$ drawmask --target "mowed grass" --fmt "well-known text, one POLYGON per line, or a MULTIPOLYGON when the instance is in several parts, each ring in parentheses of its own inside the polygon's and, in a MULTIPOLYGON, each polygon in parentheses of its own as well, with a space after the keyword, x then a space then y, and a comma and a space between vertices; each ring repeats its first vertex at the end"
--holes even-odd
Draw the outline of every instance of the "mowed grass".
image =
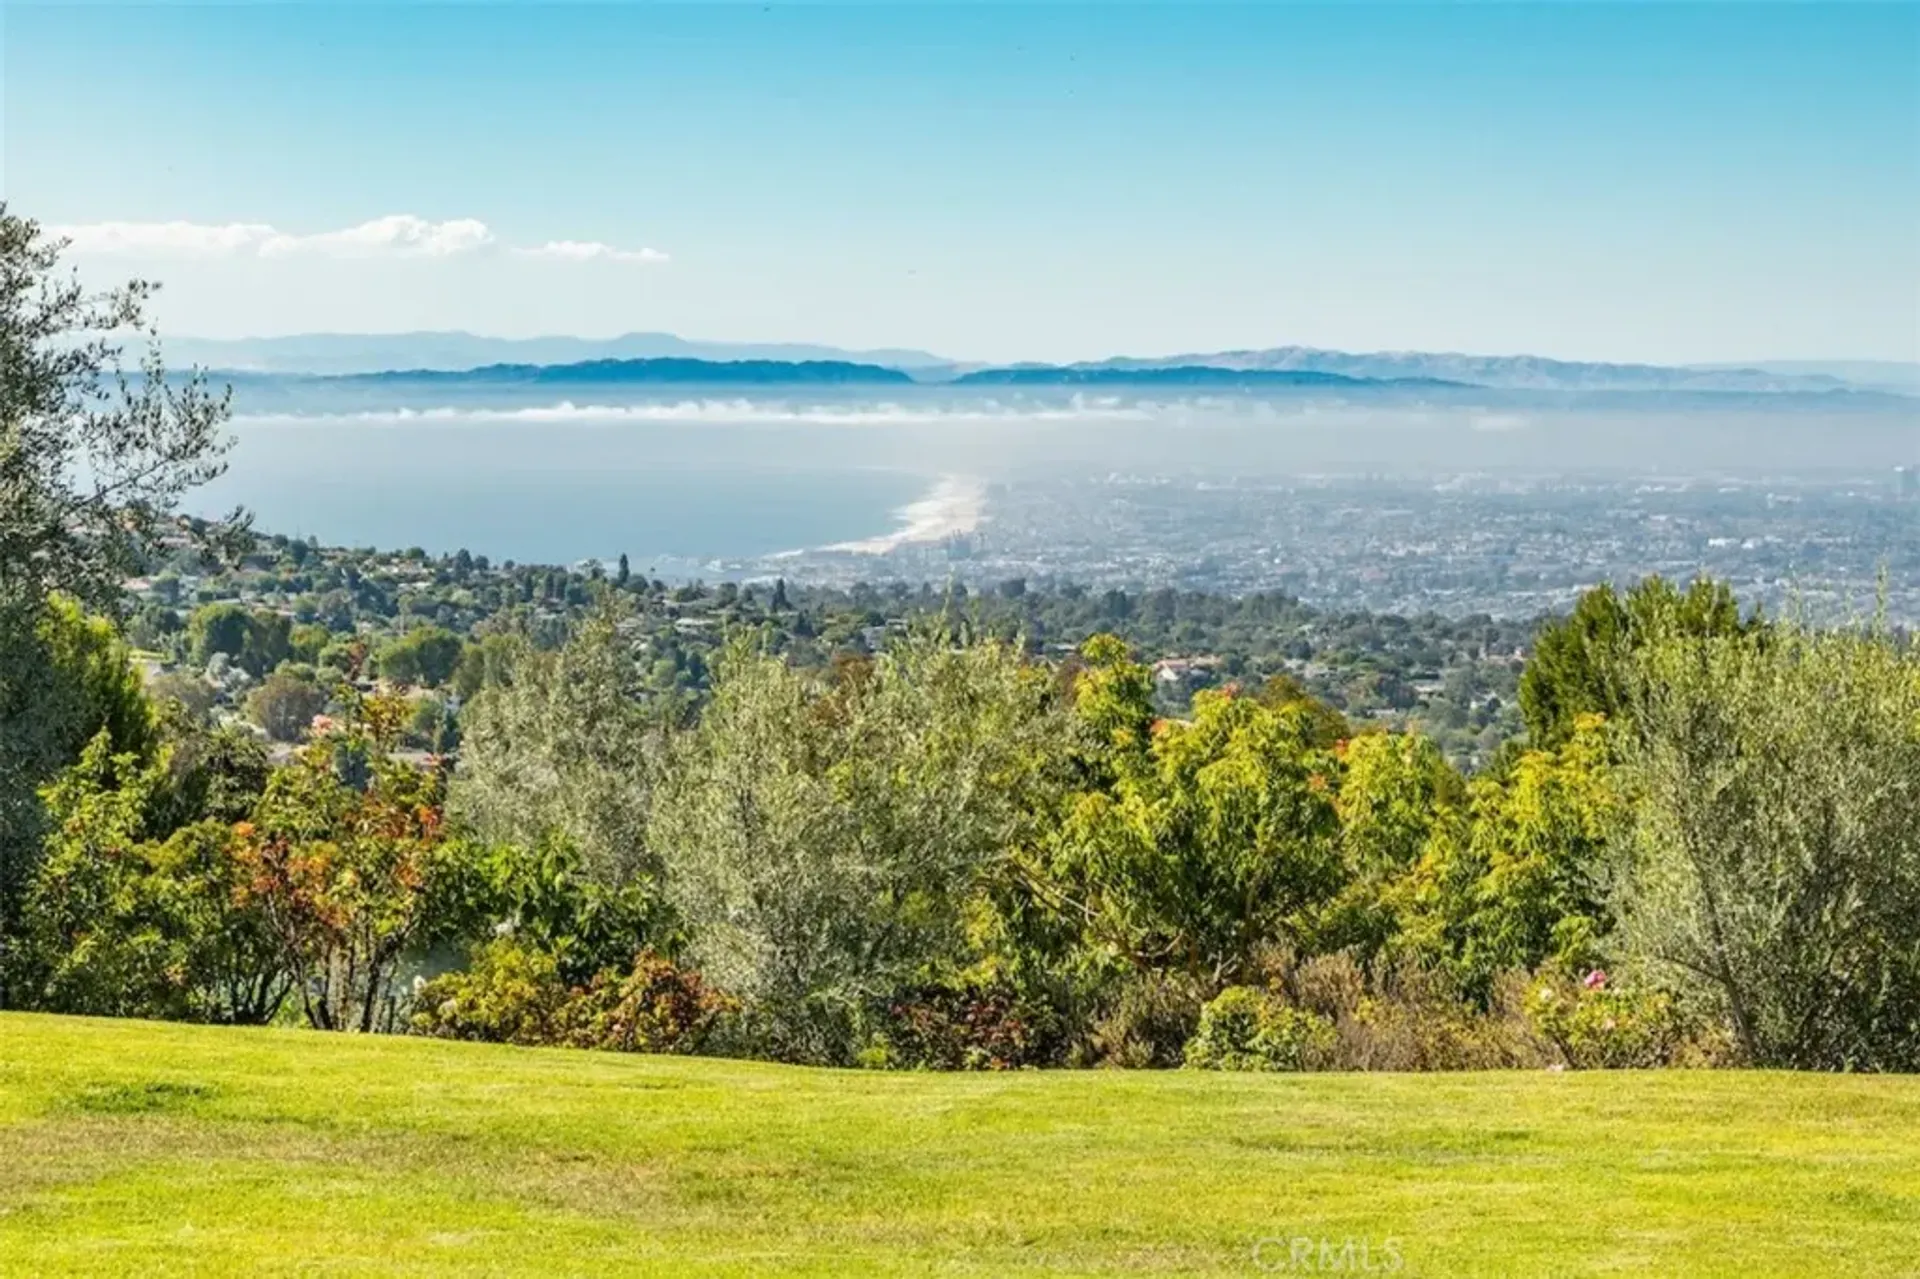
POLYGON ((668 1059, 299 1033, 0 1014, 0 1275, 113 1274, 1242 1274, 1289 1271, 1293 1239, 1327 1240, 1347 1266, 1415 1275, 1920 1275, 1920 1079, 1738 1073, 1239 1076, 1104 1072, 947 1075, 834 1072, 705 1059, 668 1059))

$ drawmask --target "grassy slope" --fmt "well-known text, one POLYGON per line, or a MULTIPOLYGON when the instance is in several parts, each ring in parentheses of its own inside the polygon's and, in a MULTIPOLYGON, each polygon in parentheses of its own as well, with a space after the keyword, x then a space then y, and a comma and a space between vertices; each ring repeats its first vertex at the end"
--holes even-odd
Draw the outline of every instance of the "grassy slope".
POLYGON ((652 1059, 390 1039, 0 1015, 0 1274, 232 1272, 587 1273, 1252 1273, 1255 1239, 1299 1235, 1372 1241, 1397 1240, 1407 1274, 1920 1274, 1920 1080, 1727 1073, 1267 1077, 1097 1073, 950 1076, 838 1073, 709 1060, 652 1059))

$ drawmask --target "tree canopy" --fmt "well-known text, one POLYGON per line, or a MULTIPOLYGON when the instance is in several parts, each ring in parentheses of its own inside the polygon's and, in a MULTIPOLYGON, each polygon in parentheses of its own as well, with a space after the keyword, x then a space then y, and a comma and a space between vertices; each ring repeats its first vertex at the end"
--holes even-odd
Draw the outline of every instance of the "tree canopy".
MULTIPOLYGON (((37 840, 40 818, 34 790, 74 757, 115 712, 68 693, 72 683, 96 689, 125 663, 94 638, 82 644, 101 659, 81 657, 70 643, 75 624, 51 602, 63 595, 101 613, 119 610, 123 580, 139 566, 141 553, 166 532, 180 497, 221 470, 228 404, 197 376, 170 381, 152 340, 137 370, 125 369, 121 353, 129 334, 140 334, 153 286, 137 281, 96 293, 59 267, 64 244, 0 203, 0 931, 5 931, 37 840)), ((112 732, 123 736, 129 727, 123 714, 112 732)))

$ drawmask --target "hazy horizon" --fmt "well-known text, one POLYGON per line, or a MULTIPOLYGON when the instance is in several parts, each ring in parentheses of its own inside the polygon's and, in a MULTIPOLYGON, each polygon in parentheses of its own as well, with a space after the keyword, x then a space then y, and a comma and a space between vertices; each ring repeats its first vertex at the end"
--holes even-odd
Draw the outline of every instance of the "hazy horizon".
MULTIPOLYGON (((652 329, 556 330, 517 334, 465 328, 332 330, 291 329, 283 331, 234 333, 181 332, 166 334, 166 342, 236 345, 314 340, 386 340, 416 338, 470 338, 485 341, 526 344, 548 342, 610 343, 624 339, 657 338, 697 346, 763 348, 813 348, 872 355, 903 353, 928 356, 939 362, 960 365, 999 365, 1028 361, 983 359, 967 353, 925 350, 902 343, 884 342, 874 347, 854 348, 802 336, 782 337, 705 333, 691 334, 652 329)), ((1537 350, 1477 350, 1430 348, 1342 348, 1308 340, 1268 342, 1250 339, 1202 350, 1192 347, 1116 350, 1089 359, 1165 359, 1181 356, 1294 348, 1354 355, 1434 355, 1489 359, 1538 359, 1571 364, 1610 364, 1703 369, 1725 369, 1803 366, 1809 369, 1852 365, 1901 369, 1920 368, 1920 349, 1908 358, 1878 358, 1845 356, 1807 358, 1789 352, 1743 358, 1691 361, 1606 360, 1577 352, 1537 350)))

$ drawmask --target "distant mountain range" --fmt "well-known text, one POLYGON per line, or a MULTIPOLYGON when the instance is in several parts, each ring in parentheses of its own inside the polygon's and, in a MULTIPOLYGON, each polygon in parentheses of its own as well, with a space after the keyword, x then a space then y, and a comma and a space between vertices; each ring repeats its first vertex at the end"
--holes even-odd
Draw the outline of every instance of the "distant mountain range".
POLYGON ((331 383, 477 386, 675 384, 724 385, 740 384, 833 385, 913 384, 913 379, 907 372, 875 364, 833 360, 782 361, 751 359, 721 361, 683 358, 604 359, 561 364, 494 364, 463 370, 416 369, 331 376, 324 379, 331 383))
POLYGON ((1847 389, 1861 384, 1829 374, 1753 367, 1692 367, 1564 361, 1532 356, 1481 356, 1452 353, 1400 352, 1355 353, 1291 346, 1259 350, 1244 350, 1150 358, 1116 358, 1070 366, 1077 369, 1134 371, 1198 366, 1259 372, 1279 371, 1336 374, 1369 381, 1416 380, 1519 390, 1587 391, 1633 390, 1640 391, 1800 392, 1847 389))
POLYGON ((236 340, 174 339, 165 354, 175 367, 197 365, 235 374, 405 378, 424 383, 437 373, 463 382, 541 382, 870 383, 903 382, 1021 386, 1067 385, 1316 386, 1479 387, 1500 390, 1553 392, 1810 393, 1853 390, 1920 395, 1920 363, 1779 361, 1736 366, 1668 366, 1422 352, 1355 353, 1297 346, 1150 357, 1120 357, 1065 365, 1025 364, 983 367, 912 349, 852 350, 817 345, 702 342, 659 333, 635 333, 607 339, 564 337, 501 339, 455 331, 377 335, 319 334, 236 340))
POLYGON ((1349 403, 1466 409, 1686 410, 1699 408, 1841 412, 1912 412, 1914 398, 1819 380, 1769 384, 1769 390, 1727 389, 1695 382, 1662 389, 1615 383, 1574 389, 1563 386, 1493 386, 1427 377, 1367 377, 1299 369, 1236 369, 1197 365, 1137 367, 1125 362, 1090 366, 1022 366, 930 374, 853 361, 708 360, 673 358, 597 360, 560 364, 503 363, 462 370, 411 369, 349 374, 222 373, 248 414, 421 411, 477 405, 535 407, 557 401, 622 404, 673 388, 676 395, 702 388, 744 394, 877 392, 895 398, 1004 391, 1010 399, 1058 399, 1097 389, 1114 398, 1199 396, 1282 400, 1319 399, 1349 403))
MULTIPOLYGON (((1854 387, 1920 396, 1920 362, 1876 361, 1766 361, 1738 366, 1786 376, 1836 379, 1854 387)), ((1724 365, 1699 365, 1700 369, 1722 371, 1736 366, 1724 365)))
POLYGON ((1456 387, 1464 384, 1428 378, 1373 378, 1310 370, 1241 369, 1189 364, 1146 367, 1114 366, 1021 366, 976 370, 951 379, 950 385, 1007 385, 1011 386, 1104 385, 1146 386, 1167 385, 1232 388, 1275 387, 1456 387))
POLYGON ((464 371, 492 365, 560 365, 600 361, 674 358, 712 361, 855 362, 901 369, 948 367, 952 362, 927 352, 899 349, 856 351, 810 344, 703 342, 660 333, 632 333, 605 339, 560 336, 506 339, 455 331, 384 334, 315 334, 239 339, 177 338, 164 343, 168 363, 237 372, 342 375, 404 370, 464 371))

